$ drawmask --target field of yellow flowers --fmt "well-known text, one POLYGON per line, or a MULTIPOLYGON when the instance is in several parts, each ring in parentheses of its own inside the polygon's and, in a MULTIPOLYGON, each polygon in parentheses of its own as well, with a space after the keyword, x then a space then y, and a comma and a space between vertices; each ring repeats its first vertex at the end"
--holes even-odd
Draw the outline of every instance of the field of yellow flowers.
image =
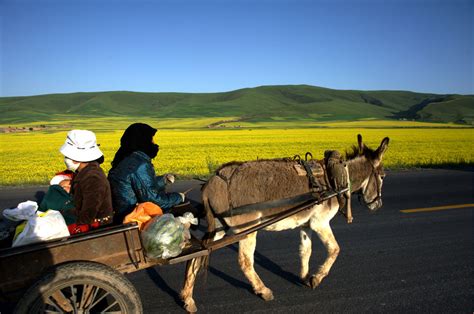
MULTIPOLYGON (((438 128, 360 128, 356 125, 349 128, 338 127, 334 128, 274 129, 160 130, 155 137, 155 142, 160 145, 160 151, 154 162, 157 173, 175 173, 179 178, 206 177, 220 164, 235 160, 253 160, 259 158, 268 158, 289 157, 298 154, 303 155, 309 151, 316 158, 322 158, 324 151, 328 149, 336 149, 344 152, 356 143, 357 134, 362 134, 364 141, 369 147, 376 148, 385 136, 390 137, 389 149, 385 156, 384 163, 387 168, 435 167, 474 163, 474 129, 438 128)), ((63 158, 58 149, 64 142, 68 130, 54 132, 35 132, 0 134, 0 185, 13 185, 46 184, 55 173, 64 169, 63 158)), ((110 168, 110 163, 119 145, 119 141, 123 131, 98 130, 90 129, 95 132, 106 160, 102 167, 107 172, 110 168)))

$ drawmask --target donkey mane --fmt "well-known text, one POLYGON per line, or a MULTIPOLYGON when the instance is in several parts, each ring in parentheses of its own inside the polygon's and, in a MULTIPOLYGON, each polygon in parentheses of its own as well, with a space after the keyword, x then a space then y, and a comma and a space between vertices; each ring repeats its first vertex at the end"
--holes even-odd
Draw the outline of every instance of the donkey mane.
MULTIPOLYGON (((373 170, 373 166, 372 161, 376 159, 378 154, 377 151, 370 148, 364 145, 362 153, 357 145, 353 145, 350 151, 346 151, 346 158, 350 171, 351 177, 351 181, 354 185, 354 189, 353 191, 359 188, 359 184, 361 184, 373 170)), ((383 167, 382 161, 380 162, 378 167, 383 167)))
POLYGON ((364 145, 364 148, 362 152, 360 150, 358 146, 354 145, 349 149, 351 150, 347 151, 346 152, 346 160, 352 160, 358 157, 365 156, 368 160, 372 160, 376 158, 376 150, 374 150, 364 145))

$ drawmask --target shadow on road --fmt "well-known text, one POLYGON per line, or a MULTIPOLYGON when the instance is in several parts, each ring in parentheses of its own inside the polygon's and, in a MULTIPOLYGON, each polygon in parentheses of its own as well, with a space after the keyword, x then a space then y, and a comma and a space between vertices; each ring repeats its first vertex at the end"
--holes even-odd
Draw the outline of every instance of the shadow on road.
POLYGON ((151 267, 146 269, 146 272, 149 277, 161 290, 169 295, 174 299, 175 303, 181 307, 182 306, 182 302, 178 292, 176 291, 166 283, 166 282, 158 273, 153 267, 151 267))
MULTIPOLYGON (((293 284, 299 286, 303 285, 299 277, 293 273, 289 272, 285 270, 280 266, 264 255, 256 250, 254 254, 254 260, 255 264, 257 264, 261 267, 284 279, 293 284)), ((238 248, 236 245, 232 245, 228 248, 238 253, 238 248)))
POLYGON ((253 294, 253 290, 250 284, 242 281, 231 276, 211 266, 209 268, 209 272, 218 277, 222 279, 230 284, 235 287, 238 288, 246 289, 247 290, 253 294))

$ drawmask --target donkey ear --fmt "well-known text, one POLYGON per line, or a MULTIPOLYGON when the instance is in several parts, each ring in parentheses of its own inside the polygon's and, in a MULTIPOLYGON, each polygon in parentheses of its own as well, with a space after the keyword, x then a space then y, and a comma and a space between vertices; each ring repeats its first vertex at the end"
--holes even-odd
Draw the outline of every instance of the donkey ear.
POLYGON ((357 137, 358 142, 359 154, 362 154, 364 150, 364 145, 362 139, 362 135, 360 134, 358 134, 357 137))
POLYGON ((381 159, 386 150, 388 149, 389 139, 388 137, 385 137, 382 141, 379 147, 376 152, 377 152, 379 158, 381 159))

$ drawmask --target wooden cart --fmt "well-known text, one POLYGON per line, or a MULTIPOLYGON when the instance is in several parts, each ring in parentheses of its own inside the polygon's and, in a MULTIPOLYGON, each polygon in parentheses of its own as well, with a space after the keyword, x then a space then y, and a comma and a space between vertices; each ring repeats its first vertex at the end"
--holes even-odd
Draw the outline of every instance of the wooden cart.
POLYGON ((94 313, 98 312, 117 313, 142 313, 142 305, 140 297, 132 284, 123 274, 134 272, 153 266, 179 263, 195 258, 208 255, 213 251, 239 241, 251 233, 259 230, 337 195, 339 193, 333 192, 301 204, 286 211, 277 216, 240 233, 224 237, 205 246, 197 239, 192 237, 191 242, 178 257, 167 259, 148 259, 141 242, 139 228, 135 223, 105 228, 57 240, 0 250, 0 301, 16 303, 15 313, 94 313))

